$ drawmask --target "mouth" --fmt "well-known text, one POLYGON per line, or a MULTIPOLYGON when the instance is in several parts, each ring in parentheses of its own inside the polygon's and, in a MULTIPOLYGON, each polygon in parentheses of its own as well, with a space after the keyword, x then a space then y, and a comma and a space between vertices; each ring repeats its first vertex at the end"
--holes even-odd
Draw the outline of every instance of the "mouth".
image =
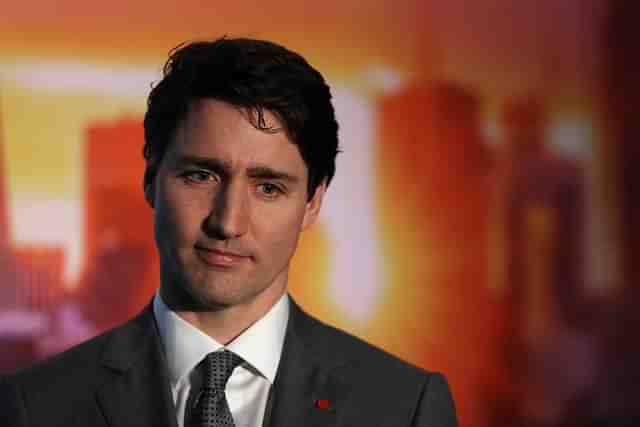
POLYGON ((195 247, 196 253, 199 259, 209 266, 226 269, 237 266, 251 257, 235 252, 205 247, 197 245, 195 247))

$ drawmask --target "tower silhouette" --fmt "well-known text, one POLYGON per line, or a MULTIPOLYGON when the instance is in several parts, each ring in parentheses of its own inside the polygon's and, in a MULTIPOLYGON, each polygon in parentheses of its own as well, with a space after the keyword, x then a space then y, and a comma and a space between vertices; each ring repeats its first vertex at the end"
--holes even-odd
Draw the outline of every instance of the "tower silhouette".
MULTIPOLYGON (((10 238, 8 210, 8 203, 6 187, 5 172, 4 141, 4 134, 2 110, 0 108, 0 253, 6 251, 9 245, 10 238)), ((0 92, 0 98, 2 93, 0 92)))
POLYGON ((98 329, 105 329, 135 314, 150 298, 158 283, 154 272, 155 249, 152 230, 152 211, 143 199, 142 178, 145 164, 142 155, 142 148, 144 139, 142 119, 124 118, 115 121, 92 123, 87 126, 85 148, 85 248, 86 258, 82 290, 83 303, 87 315, 98 329), (109 310, 105 310, 105 304, 109 305, 109 310))
POLYGON ((480 125, 481 99, 469 89, 450 81, 436 81, 428 84, 413 83, 398 91, 384 95, 378 102, 378 155, 382 206, 394 207, 383 212, 383 228, 395 240, 402 241, 401 255, 403 270, 412 272, 403 280, 402 293, 412 295, 404 304, 408 306, 414 300, 420 304, 415 313, 417 324, 430 325, 431 329, 419 337, 423 363, 451 373, 448 378, 456 392, 456 403, 461 414, 460 425, 484 426, 479 402, 483 388, 498 369, 495 363, 493 342, 497 329, 489 293, 486 286, 487 179, 488 160, 480 125), (472 318, 465 313, 474 313, 472 318))
POLYGON ((12 257, 10 246, 10 236, 9 227, 8 206, 5 176, 4 134, 2 110, 0 108, 0 310, 13 308, 15 306, 17 297, 17 287, 15 283, 16 275, 15 266, 12 257))

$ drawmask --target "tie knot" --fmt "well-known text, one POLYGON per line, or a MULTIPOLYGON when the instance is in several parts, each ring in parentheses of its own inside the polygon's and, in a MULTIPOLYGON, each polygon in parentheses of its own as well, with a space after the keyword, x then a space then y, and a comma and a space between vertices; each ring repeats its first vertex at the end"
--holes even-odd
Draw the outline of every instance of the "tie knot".
POLYGON ((207 355, 204 361, 204 386, 219 391, 224 391, 227 382, 233 371, 242 361, 241 357, 230 351, 224 350, 210 353, 207 355))

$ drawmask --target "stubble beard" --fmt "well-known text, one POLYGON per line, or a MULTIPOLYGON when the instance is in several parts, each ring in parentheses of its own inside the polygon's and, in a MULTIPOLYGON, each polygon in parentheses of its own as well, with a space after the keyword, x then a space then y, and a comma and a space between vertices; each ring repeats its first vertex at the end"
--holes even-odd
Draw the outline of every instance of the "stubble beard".
POLYGON ((161 262, 161 286, 163 298, 167 295, 175 307, 170 307, 175 310, 201 312, 225 310, 235 306, 250 305, 263 293, 269 291, 273 286, 286 288, 288 264, 267 283, 262 284, 256 282, 261 278, 248 276, 243 268, 226 271, 219 271, 202 264, 195 256, 187 262, 175 262, 178 256, 167 269, 167 262, 161 262), (284 277, 280 276, 284 269, 284 277), (284 284, 277 282, 283 280, 284 284))

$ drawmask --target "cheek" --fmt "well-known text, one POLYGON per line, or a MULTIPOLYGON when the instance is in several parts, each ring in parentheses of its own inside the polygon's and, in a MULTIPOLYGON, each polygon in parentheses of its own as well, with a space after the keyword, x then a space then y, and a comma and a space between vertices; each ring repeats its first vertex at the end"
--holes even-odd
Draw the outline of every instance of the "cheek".
POLYGON ((157 236, 161 237, 161 240, 168 241, 173 245, 182 246, 191 246, 198 237, 203 219, 201 206, 196 199, 192 198, 181 197, 181 193, 167 189, 157 201, 155 210, 156 230, 157 236))
POLYGON ((303 217, 301 212, 296 211, 285 214, 280 210, 279 215, 265 215, 260 217, 260 224, 257 228, 255 237, 258 243, 261 244, 263 254, 269 257, 273 258, 277 257, 282 258, 287 258, 291 256, 297 244, 300 232, 303 217))

